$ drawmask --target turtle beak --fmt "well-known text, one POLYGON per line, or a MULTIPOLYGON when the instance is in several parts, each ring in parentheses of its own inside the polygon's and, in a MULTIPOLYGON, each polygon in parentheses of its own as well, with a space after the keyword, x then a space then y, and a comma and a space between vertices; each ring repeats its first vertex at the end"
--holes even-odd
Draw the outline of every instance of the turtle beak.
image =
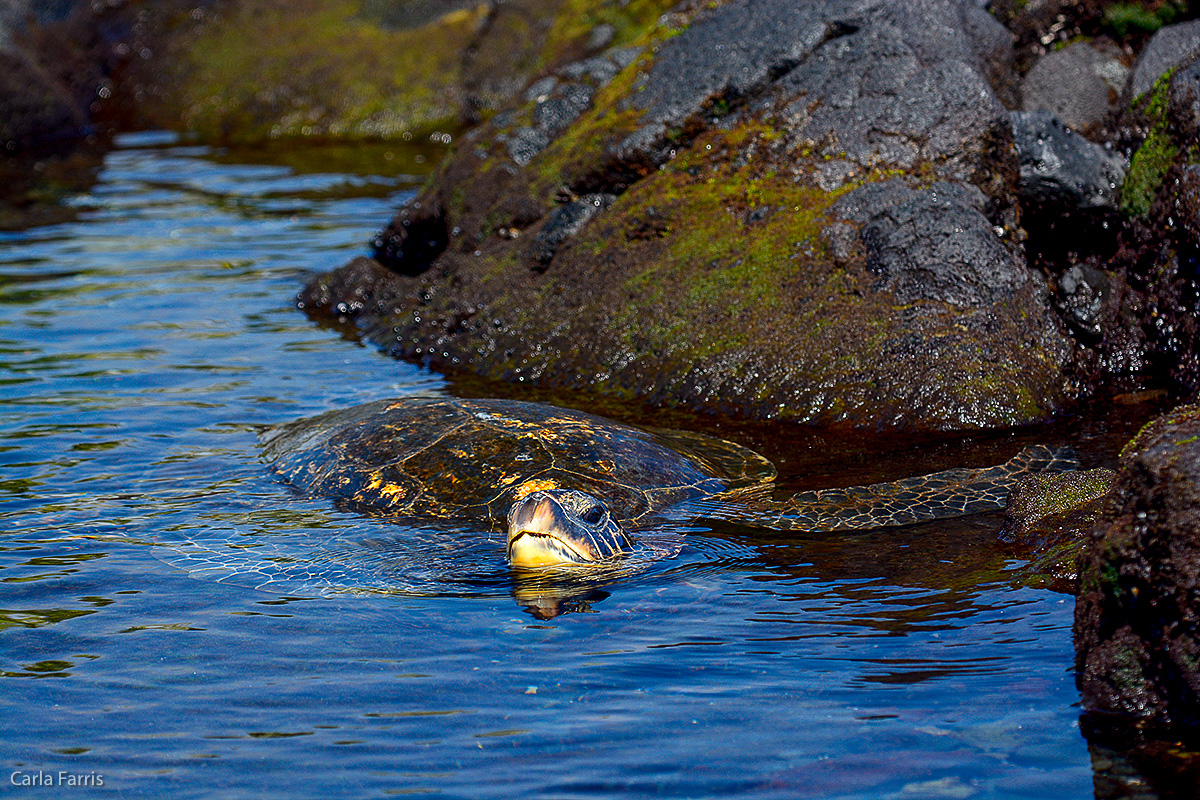
POLYGON ((574 563, 588 563, 601 560, 596 550, 554 497, 537 491, 514 504, 508 516, 507 555, 510 564, 519 567, 541 567, 574 563))

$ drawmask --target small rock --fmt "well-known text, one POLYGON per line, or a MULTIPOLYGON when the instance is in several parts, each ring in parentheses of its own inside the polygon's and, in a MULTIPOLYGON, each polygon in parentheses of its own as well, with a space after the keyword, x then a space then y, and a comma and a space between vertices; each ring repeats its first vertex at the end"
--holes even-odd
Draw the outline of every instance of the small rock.
POLYGON ((588 50, 594 51, 603 49, 611 44, 616 35, 616 30, 613 25, 606 23, 601 23, 593 28, 589 35, 587 46, 588 50))
POLYGON ((1163 27, 1148 42, 1132 71, 1124 99, 1130 103, 1151 89, 1159 78, 1169 70, 1187 63, 1200 56, 1200 19, 1163 27))
POLYGON ((533 112, 534 127, 551 141, 559 135, 590 106, 594 90, 586 84, 569 84, 557 88, 549 98, 538 103, 533 112))
MULTIPOLYGON (((531 84, 526 90, 523 95, 524 102, 538 102, 549 96, 558 83, 558 79, 553 76, 547 76, 531 84)), ((504 127, 504 122, 498 120, 495 124, 499 127, 504 127)), ((497 118, 501 115, 497 114, 497 118)))
POLYGON ((1076 264, 1061 276, 1058 281, 1057 306, 1072 327, 1098 338, 1103 333, 1102 316, 1105 297, 1110 290, 1110 280, 1102 271, 1090 265, 1076 264))
POLYGON ((512 131, 505 144, 510 157, 518 166, 525 166, 540 152, 549 145, 551 138, 543 131, 527 126, 523 126, 512 131))
POLYGON ((1128 68, 1121 63, 1114 45, 1081 40, 1050 52, 1041 58, 1028 73, 1021 87, 1022 109, 1027 112, 1042 111, 1051 113, 1069 127, 1079 131, 1085 131, 1097 128, 1114 108, 1128 78, 1128 68))
POLYGON ((1047 111, 1012 112, 1014 140, 1020 159, 1020 194, 1027 201, 1036 205, 1062 207, 1064 211, 1079 208, 1115 208, 1119 202, 1118 189, 1124 179, 1125 165, 1122 157, 1090 141, 1070 129, 1047 111))
POLYGON ((559 74, 571 81, 578 81, 584 78, 589 78, 597 85, 602 86, 606 84, 620 71, 620 67, 606 56, 599 56, 570 64, 560 69, 559 74))

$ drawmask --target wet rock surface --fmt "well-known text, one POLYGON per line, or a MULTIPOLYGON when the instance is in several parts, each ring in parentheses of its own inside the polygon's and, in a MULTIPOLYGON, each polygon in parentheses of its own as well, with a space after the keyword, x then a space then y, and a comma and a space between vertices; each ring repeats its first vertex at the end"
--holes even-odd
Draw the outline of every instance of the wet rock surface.
POLYGON ((1020 194, 1026 202, 1038 207, 1056 207, 1062 210, 1115 209, 1119 201, 1118 191, 1124 179, 1125 167, 1123 158, 1115 152, 1088 140, 1070 129, 1052 114, 1045 112, 1019 112, 1012 115, 1015 142, 1020 158, 1020 194))
POLYGON ((1090 726, 1097 731, 1139 732, 1154 738, 1200 737, 1200 406, 1185 406, 1147 426, 1123 452, 1113 495, 1092 532, 1080 562, 1080 592, 1076 608, 1075 636, 1079 682, 1090 726))
MULTIPOLYGON (((1011 36, 976 4, 955 2, 811 4, 766 0, 698 10, 649 30, 619 71, 569 64, 533 84, 520 105, 472 133, 430 186, 377 240, 376 259, 403 278, 386 282, 390 307, 377 303, 353 315, 368 333, 394 352, 447 368, 737 413, 818 422, 938 430, 1022 424, 1052 416, 1072 394, 1066 370, 1072 346, 1049 308, 1045 282, 1024 263, 1016 236, 1018 163, 1009 116, 992 85, 1010 86, 1011 36), (429 230, 448 231, 443 250, 433 249, 429 230)), ((346 316, 334 286, 347 287, 347 275, 336 272, 313 281, 301 297, 306 309, 346 316)))

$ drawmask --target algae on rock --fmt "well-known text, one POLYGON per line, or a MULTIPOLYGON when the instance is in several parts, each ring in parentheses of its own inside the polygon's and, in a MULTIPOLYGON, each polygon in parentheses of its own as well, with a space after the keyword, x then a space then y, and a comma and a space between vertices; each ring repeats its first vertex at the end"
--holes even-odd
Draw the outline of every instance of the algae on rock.
POLYGON ((815 422, 936 430, 1017 426, 1052 416, 1071 393, 1064 371, 1071 349, 1048 308, 1045 285, 1020 259, 1016 230, 1016 163, 1008 114, 989 87, 988 77, 1003 72, 1007 33, 970 2, 924 0, 901 9, 870 3, 733 2, 661 18, 607 51, 552 69, 530 86, 523 101, 465 136, 434 179, 376 240, 376 265, 358 262, 311 282, 301 301, 312 312, 356 317, 369 336, 395 353, 445 368, 729 412, 815 422))

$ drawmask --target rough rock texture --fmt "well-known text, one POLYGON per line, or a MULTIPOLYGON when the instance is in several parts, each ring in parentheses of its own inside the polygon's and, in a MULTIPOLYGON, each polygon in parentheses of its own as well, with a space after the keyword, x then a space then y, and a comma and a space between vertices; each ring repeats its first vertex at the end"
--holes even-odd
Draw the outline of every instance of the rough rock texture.
POLYGON ((468 135, 426 190, 376 239, 376 264, 359 261, 312 281, 300 300, 312 312, 357 319, 369 336, 396 353, 446 368, 737 413, 869 426, 943 430, 1023 424, 1054 414, 1071 392, 1064 371, 1071 349, 1047 303, 1045 285, 1026 265, 1018 246, 1017 160, 1008 113, 992 86, 1011 86, 1011 37, 978 3, 944 0, 793 3, 788 0, 737 1, 668 15, 627 46, 554 70, 531 85, 524 102, 468 135))
POLYGON ((1086 132, 1097 130, 1115 110, 1126 83, 1128 70, 1120 60, 1120 52, 1113 44, 1102 41, 1076 41, 1060 49, 1048 52, 1030 69, 1021 86, 1022 109, 1028 112, 1041 111, 1051 114, 1067 127, 1086 132))
POLYGON ((1020 158, 1020 195, 1029 203, 1039 206, 1055 206, 1065 209, 1117 208, 1118 191, 1124 179, 1125 168, 1123 159, 1116 153, 1086 139, 1068 128, 1056 117, 1046 112, 1019 112, 1012 115, 1015 141, 1020 158))
POLYGON ((1113 498, 1092 533, 1080 562, 1080 592, 1076 608, 1075 635, 1078 675, 1085 710, 1095 728, 1135 729, 1157 736, 1200 736, 1200 406, 1185 406, 1147 426, 1123 451, 1113 498))
POLYGON ((1133 102, 1151 90, 1158 79, 1165 73, 1200 56, 1200 19, 1165 27, 1154 35, 1141 54, 1133 69, 1125 95, 1127 102, 1133 102))
POLYGON ((865 268, 876 278, 870 286, 873 291, 890 291, 899 302, 946 301, 963 308, 988 307, 1011 296, 1029 280, 1029 273, 997 236, 985 215, 987 199, 974 185, 941 181, 917 190, 896 179, 862 184, 840 198, 831 210, 831 215, 858 223, 860 240, 866 253, 865 268))

